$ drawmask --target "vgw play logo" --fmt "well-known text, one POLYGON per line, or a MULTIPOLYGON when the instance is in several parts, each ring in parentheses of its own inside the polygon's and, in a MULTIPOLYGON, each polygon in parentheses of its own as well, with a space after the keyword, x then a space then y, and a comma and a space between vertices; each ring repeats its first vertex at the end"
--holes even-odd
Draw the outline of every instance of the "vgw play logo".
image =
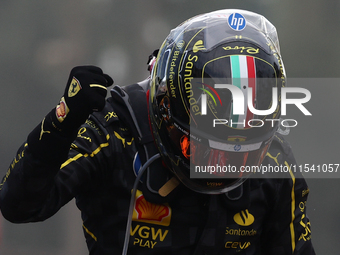
MULTIPOLYGON (((265 110, 257 110, 253 105, 253 95, 252 88, 248 86, 247 97, 239 87, 229 84, 215 84, 214 87, 204 84, 205 88, 199 88, 207 94, 201 94, 201 115, 207 115, 207 95, 209 95, 216 106, 217 104, 215 97, 217 97, 221 106, 222 106, 222 101, 219 95, 215 89, 228 89, 231 93, 233 102, 232 113, 234 115, 245 115, 247 110, 248 110, 253 114, 259 116, 267 116, 272 114, 276 111, 278 104, 278 88, 272 88, 272 103, 270 108, 265 110), (208 88, 212 91, 212 93, 205 89, 208 88), (247 100, 247 104, 245 104, 245 100, 247 100), (245 106, 249 108, 245 109, 245 106)), ((310 91, 304 88, 292 87, 283 87, 281 90, 281 115, 285 116, 287 112, 287 105, 294 105, 306 116, 310 116, 312 115, 303 104, 309 102, 311 98, 311 94, 310 91), (300 98, 287 98, 288 93, 304 95, 300 98)), ((262 127, 266 121, 271 122, 273 127, 276 121, 281 121, 281 125, 285 127, 295 127, 299 123, 293 119, 285 119, 281 120, 277 119, 265 119, 265 121, 258 119, 251 119, 247 121, 244 118, 243 122, 232 123, 232 119, 213 119, 213 127, 219 124, 230 124, 231 127, 234 124, 243 124, 243 127, 249 126, 250 127, 262 127), (290 126, 289 122, 293 122, 294 124, 290 126), (256 122, 256 125, 252 124, 256 122)))

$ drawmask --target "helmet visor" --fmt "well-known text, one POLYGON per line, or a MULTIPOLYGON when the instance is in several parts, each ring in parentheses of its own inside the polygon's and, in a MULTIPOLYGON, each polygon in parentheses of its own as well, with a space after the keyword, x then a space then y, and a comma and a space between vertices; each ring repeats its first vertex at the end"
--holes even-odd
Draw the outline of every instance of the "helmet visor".
POLYGON ((177 157, 180 161, 185 162, 190 169, 190 178, 215 179, 213 178, 230 179, 237 179, 246 177, 252 173, 251 169, 253 169, 261 164, 265 156, 271 142, 272 136, 271 132, 266 135, 250 141, 243 141, 243 137, 234 137, 233 141, 223 140, 223 141, 208 135, 202 136, 199 130, 190 128, 190 131, 176 121, 169 133, 170 135, 170 139, 180 151, 174 154, 181 155, 177 157))
POLYGON ((209 139, 199 138, 192 133, 188 134, 184 134, 182 128, 172 128, 171 141, 178 144, 182 151, 174 152, 173 158, 178 160, 171 161, 172 169, 181 182, 191 189, 200 193, 213 194, 220 194, 232 190, 243 183, 253 172, 254 168, 258 167, 262 162, 271 143, 271 138, 263 142, 257 142, 245 144, 223 142, 209 139))
POLYGON ((222 143, 217 141, 209 140, 208 138, 208 144, 202 143, 192 139, 188 144, 186 136, 181 139, 182 154, 190 160, 190 169, 192 178, 242 178, 247 176, 253 172, 248 170, 251 170, 253 166, 259 166, 261 163, 267 151, 269 143, 257 142, 259 143, 241 145, 241 144, 222 143))

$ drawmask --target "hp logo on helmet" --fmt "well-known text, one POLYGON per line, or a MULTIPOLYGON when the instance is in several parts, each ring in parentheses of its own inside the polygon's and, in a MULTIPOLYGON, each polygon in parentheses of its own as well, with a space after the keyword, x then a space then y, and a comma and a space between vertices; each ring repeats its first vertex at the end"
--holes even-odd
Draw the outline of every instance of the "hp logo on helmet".
POLYGON ((236 31, 240 31, 244 29, 246 25, 246 20, 243 15, 242 15, 238 13, 234 13, 230 15, 228 19, 228 24, 232 29, 236 31))
POLYGON ((241 145, 238 145, 238 144, 234 146, 234 151, 240 151, 241 149, 241 145))

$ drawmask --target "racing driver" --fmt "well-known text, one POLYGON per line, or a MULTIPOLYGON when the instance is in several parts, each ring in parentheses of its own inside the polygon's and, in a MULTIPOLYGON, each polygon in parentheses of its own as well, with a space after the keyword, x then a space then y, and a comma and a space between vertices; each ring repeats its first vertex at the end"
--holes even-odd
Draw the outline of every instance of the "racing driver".
POLYGON ((3 216, 10 222, 21 223, 43 221, 52 216, 63 206, 74 198, 82 216, 84 233, 90 254, 135 254, 216 255, 243 254, 308 255, 315 254, 311 241, 311 230, 305 207, 309 189, 301 174, 293 172, 291 165, 296 164, 291 148, 282 135, 280 127, 280 91, 286 84, 286 77, 275 27, 264 16, 244 10, 226 9, 195 16, 172 30, 159 49, 149 57, 148 65, 151 75, 144 81, 126 87, 114 86, 110 91, 111 96, 106 98, 107 88, 113 84, 112 78, 96 66, 78 66, 71 70, 65 91, 56 107, 49 112, 29 135, 18 151, 0 185, 0 205, 3 216), (261 174, 254 170, 262 166, 273 167, 284 166, 286 170, 272 174, 261 174))

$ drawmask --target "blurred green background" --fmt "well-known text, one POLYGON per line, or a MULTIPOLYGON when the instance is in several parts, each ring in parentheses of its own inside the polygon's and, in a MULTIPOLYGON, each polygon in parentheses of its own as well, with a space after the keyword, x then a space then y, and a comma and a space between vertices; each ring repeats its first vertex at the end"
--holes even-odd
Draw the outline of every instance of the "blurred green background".
MULTIPOLYGON (((339 78, 338 72, 340 55, 340 1, 302 0, 298 1, 260 0, 224 0, 146 0, 142 1, 132 0, 86 0, 82 1, 72 0, 47 1, 39 0, 0 0, 0 6, 0 140, 0 176, 4 175, 20 144, 25 140, 27 135, 58 102, 63 92, 71 68, 76 65, 93 64, 101 67, 114 78, 115 84, 126 85, 143 79, 147 76, 146 63, 148 55, 155 49, 159 47, 170 30, 189 17, 216 9, 237 8, 258 12, 268 18, 278 29, 282 54, 288 77, 303 78, 328 77, 339 78)), ((80 215, 73 201, 50 219, 42 223, 17 225, 6 222, 0 215, 1 228, 0 254, 44 255, 87 254, 80 215)), ((314 114, 310 118, 294 112, 290 117, 298 119, 298 126, 291 129, 291 133, 287 138, 291 143, 297 159, 299 163, 339 163, 339 136, 340 122, 338 118, 340 86, 321 85, 311 88, 312 100, 305 106, 314 114)), ((339 254, 339 222, 340 206, 338 196, 340 192, 339 178, 320 179, 306 179, 311 189, 307 212, 312 222, 312 237, 317 254, 339 254)))

